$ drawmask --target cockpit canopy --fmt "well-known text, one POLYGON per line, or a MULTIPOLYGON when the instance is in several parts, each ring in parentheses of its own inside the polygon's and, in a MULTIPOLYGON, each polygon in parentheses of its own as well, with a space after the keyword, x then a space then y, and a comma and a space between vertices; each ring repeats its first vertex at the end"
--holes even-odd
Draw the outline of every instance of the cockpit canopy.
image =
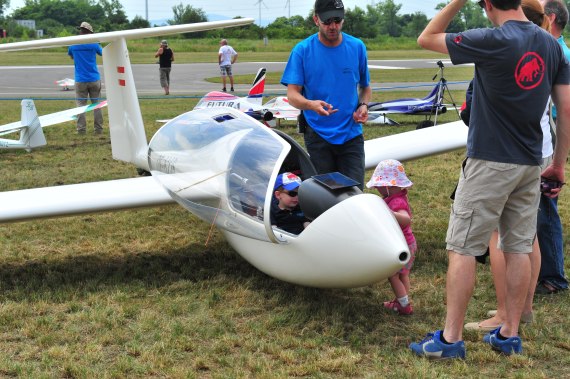
POLYGON ((292 146, 274 132, 243 113, 226 107, 190 111, 181 115, 167 123, 158 131, 150 142, 148 160, 152 175, 158 180, 177 202, 202 219, 219 227, 238 234, 262 240, 275 241, 269 219, 270 202, 273 196, 273 184, 292 146))

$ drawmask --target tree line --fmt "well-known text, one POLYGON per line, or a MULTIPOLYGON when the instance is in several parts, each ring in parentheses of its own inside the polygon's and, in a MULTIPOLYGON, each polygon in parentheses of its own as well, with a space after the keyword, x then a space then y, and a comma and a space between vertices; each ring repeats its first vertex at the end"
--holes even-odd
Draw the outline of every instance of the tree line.
MULTIPOLYGON (((42 29, 45 37, 59 37, 77 34, 76 27, 83 21, 89 21, 98 32, 150 27, 150 23, 139 15, 129 21, 119 0, 26 0, 25 5, 17 9, 10 16, 5 16, 4 12, 9 5, 9 0, 0 0, 0 28, 7 30, 9 36, 17 38, 35 38, 35 32, 18 25, 14 20, 35 20, 37 29, 42 29)), ((423 12, 400 15, 401 5, 392 0, 386 0, 361 8, 357 6, 345 10, 345 23, 342 30, 359 38, 373 39, 383 37, 417 37, 430 20, 423 12)), ((311 13, 305 17, 298 15, 290 17, 279 17, 264 28, 254 24, 242 27, 187 34, 181 38, 202 38, 207 37, 218 38, 222 35, 229 38, 260 39, 266 37, 273 39, 302 39, 316 32, 311 13)), ((490 26, 483 10, 474 2, 468 2, 450 24, 447 32, 456 32, 473 28, 490 26)), ((207 16, 202 9, 180 3, 172 8, 173 16, 167 23, 173 25, 208 21, 207 16)), ((448 2, 437 4, 436 9, 442 9, 448 2)))

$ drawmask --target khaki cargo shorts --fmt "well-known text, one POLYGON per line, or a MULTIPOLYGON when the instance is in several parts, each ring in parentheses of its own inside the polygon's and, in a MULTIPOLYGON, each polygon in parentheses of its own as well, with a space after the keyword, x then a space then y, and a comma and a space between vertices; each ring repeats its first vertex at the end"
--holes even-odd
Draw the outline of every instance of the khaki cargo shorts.
POLYGON ((539 200, 540 167, 488 161, 471 158, 467 158, 463 163, 459 181, 451 211, 446 240, 447 249, 462 255, 476 256, 483 255, 487 248, 492 231, 498 228, 500 237, 500 248, 506 253, 530 253, 536 232, 537 216, 539 200))

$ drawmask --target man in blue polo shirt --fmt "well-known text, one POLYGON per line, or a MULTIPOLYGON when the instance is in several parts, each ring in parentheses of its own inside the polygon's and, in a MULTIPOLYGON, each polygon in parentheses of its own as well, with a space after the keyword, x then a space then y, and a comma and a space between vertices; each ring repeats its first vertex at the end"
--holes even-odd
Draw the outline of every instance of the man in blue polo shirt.
MULTIPOLYGON (((75 81, 76 101, 78 106, 82 106, 87 105, 87 100, 91 99, 92 104, 100 101, 101 91, 101 82, 96 59, 97 55, 102 56, 102 47, 97 43, 92 43, 88 44, 73 45, 68 48, 68 55, 74 60, 75 72, 75 81)), ((100 109, 94 109, 94 126, 95 134, 102 134, 103 118, 102 113, 100 109)), ((86 134, 86 123, 85 114, 79 114, 77 121, 77 130, 78 134, 86 134)), ((81 35, 93 33, 93 28, 88 22, 82 22, 78 29, 81 35)))
POLYGON ((290 104, 303 111, 307 125, 304 134, 305 144, 311 159, 318 173, 339 172, 359 182, 362 190, 364 182, 364 141, 362 133, 362 124, 368 120, 368 104, 371 94, 366 48, 362 41, 341 31, 344 21, 344 7, 341 0, 315 0, 313 20, 318 28, 318 32, 297 44, 292 51, 281 81, 287 88, 287 94, 290 104))
MULTIPOLYGON (((493 229, 498 228, 500 235, 500 247, 505 257, 507 292, 506 302, 507 314, 504 323, 482 339, 494 349, 507 355, 523 353, 522 338, 517 334, 531 276, 530 255, 536 231, 541 175, 557 182, 564 182, 564 168, 570 145, 570 66, 556 40, 548 33, 528 20, 521 7, 521 0, 478 0, 489 20, 497 27, 470 30, 460 33, 444 33, 450 22, 466 4, 468 0, 452 0, 429 22, 417 41, 424 48, 449 55, 454 64, 475 63, 475 69, 472 105, 467 143, 467 156, 464 160, 450 217, 446 240, 449 260, 447 273, 446 296, 447 314, 444 328, 428 334, 422 341, 410 345, 411 350, 418 355, 432 359, 465 358, 466 352, 462 336, 465 313, 475 285, 475 257, 485 253, 493 229), (559 118, 557 127, 558 139, 552 163, 541 173, 543 137, 540 122, 550 94, 558 108, 559 118)), ((559 185, 547 194, 555 198, 561 190, 559 185)))

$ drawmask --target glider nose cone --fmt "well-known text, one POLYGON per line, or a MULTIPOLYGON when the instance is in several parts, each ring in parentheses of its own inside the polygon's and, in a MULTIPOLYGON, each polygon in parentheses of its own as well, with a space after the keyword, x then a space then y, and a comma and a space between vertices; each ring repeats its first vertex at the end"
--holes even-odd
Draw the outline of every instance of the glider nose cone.
POLYGON ((310 276, 312 283, 307 284, 318 287, 354 287, 368 285, 387 278, 403 267, 410 259, 409 249, 401 230, 392 213, 380 197, 370 194, 363 194, 348 198, 325 212, 312 222, 298 238, 299 245, 310 246, 318 262, 311 268, 312 272, 310 276))

